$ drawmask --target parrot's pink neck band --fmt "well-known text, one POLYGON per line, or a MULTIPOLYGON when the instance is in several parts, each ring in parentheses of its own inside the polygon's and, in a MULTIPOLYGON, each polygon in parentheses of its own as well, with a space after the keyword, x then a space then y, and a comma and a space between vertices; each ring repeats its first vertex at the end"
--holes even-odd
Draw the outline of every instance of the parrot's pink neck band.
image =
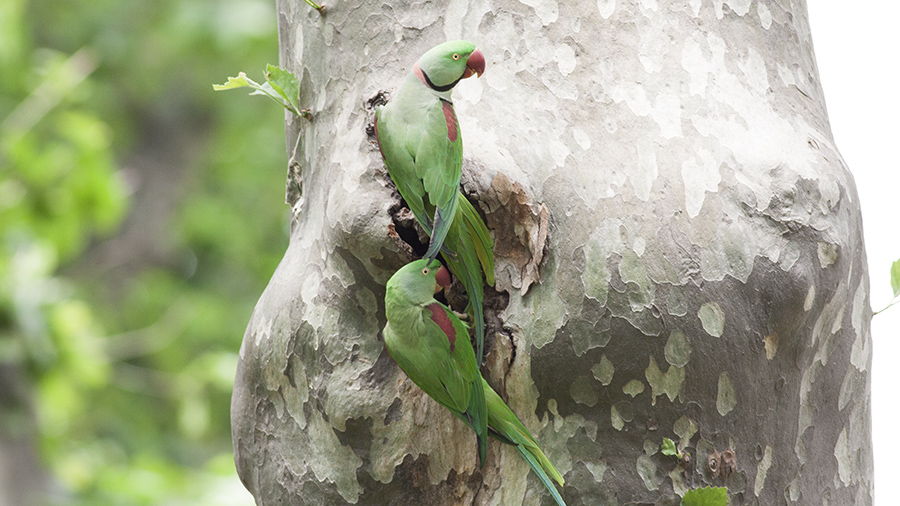
POLYGON ((430 86, 423 72, 420 67, 417 61, 412 68, 412 73, 425 85, 430 87, 430 86))

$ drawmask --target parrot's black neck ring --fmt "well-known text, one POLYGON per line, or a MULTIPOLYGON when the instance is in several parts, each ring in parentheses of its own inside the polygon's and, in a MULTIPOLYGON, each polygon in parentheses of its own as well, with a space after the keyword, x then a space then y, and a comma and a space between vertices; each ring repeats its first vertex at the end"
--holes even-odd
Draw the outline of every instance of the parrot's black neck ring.
POLYGON ((439 92, 445 92, 450 90, 462 79, 462 75, 456 80, 449 84, 444 86, 438 86, 433 83, 425 71, 421 70, 422 75, 425 80, 427 85, 432 89, 439 92))

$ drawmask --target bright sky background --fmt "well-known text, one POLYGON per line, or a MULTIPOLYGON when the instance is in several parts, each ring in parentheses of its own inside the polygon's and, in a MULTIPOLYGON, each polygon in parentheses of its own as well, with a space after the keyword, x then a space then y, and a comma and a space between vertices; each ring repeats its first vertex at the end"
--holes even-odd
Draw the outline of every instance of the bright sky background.
MULTIPOLYGON (((900 133, 900 94, 898 90, 900 34, 897 22, 900 17, 900 2, 887 1, 867 3, 870 8, 854 8, 857 4, 839 0, 807 0, 815 52, 834 139, 856 182, 862 208, 871 287, 872 310, 879 310, 890 302, 892 294, 889 273, 891 263, 900 257, 900 163, 895 151, 900 133)), ((872 372, 873 432, 875 452, 875 505, 893 504, 896 499, 892 484, 900 472, 900 464, 896 457, 896 421, 900 406, 900 367, 895 363, 900 357, 900 304, 873 318, 872 325, 874 356, 872 372)))

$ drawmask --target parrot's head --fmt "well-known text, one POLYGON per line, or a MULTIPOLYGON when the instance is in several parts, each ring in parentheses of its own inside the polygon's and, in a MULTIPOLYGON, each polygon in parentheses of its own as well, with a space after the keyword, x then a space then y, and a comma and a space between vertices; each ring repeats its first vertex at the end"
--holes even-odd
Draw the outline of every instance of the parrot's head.
POLYGON ((462 40, 444 42, 425 52, 412 70, 426 85, 438 91, 447 91, 451 89, 462 79, 475 75, 479 76, 485 71, 485 60, 483 54, 470 42, 462 40))
POLYGON ((409 263, 397 271, 388 282, 386 288, 390 292, 403 295, 411 302, 423 303, 432 300, 434 293, 443 288, 449 287, 451 282, 449 271, 437 260, 420 259, 409 263))

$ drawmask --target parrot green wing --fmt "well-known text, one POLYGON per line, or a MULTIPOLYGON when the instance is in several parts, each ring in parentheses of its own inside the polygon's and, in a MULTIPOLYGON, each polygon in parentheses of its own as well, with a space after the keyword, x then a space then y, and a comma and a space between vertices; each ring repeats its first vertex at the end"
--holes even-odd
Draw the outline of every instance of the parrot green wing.
MULTIPOLYGON (((440 380, 446 394, 457 403, 457 410, 452 410, 475 431, 478 438, 479 454, 479 462, 483 465, 486 454, 488 415, 484 389, 479 387, 482 379, 466 327, 453 312, 439 302, 434 302, 426 306, 426 331, 431 339, 438 343, 447 355, 448 359, 443 365, 440 380)), ((444 405, 450 407, 438 398, 431 396, 444 405)))
MULTIPOLYGON (((394 111, 395 107, 382 106, 376 110, 375 125, 376 139, 390 177, 397 187, 398 191, 417 220, 424 228, 427 224, 426 232, 431 234, 430 219, 426 213, 424 200, 425 196, 425 191, 422 180, 417 177, 415 161, 413 152, 407 148, 407 125, 393 119, 396 115, 394 111)), ((389 106, 393 105, 399 108, 402 104, 392 102, 389 106)))
POLYGON ((375 125, 376 139, 389 174, 409 208, 431 238, 425 257, 433 259, 441 248, 457 212, 462 159, 462 142, 458 132, 458 123, 451 103, 424 92, 420 83, 407 80, 392 101, 376 110, 375 125))
POLYGON ((435 207, 433 230, 426 258, 435 258, 444 241, 457 212, 462 161, 462 140, 458 133, 458 122, 451 102, 439 98, 430 106, 425 116, 424 126, 425 130, 415 155, 416 175, 421 179, 430 204, 435 207))
POLYGON ((464 229, 459 235, 468 237, 476 254, 487 282, 490 286, 494 286, 494 270, 493 241, 485 224, 473 206, 465 197, 461 196, 457 216, 463 219, 464 229))

